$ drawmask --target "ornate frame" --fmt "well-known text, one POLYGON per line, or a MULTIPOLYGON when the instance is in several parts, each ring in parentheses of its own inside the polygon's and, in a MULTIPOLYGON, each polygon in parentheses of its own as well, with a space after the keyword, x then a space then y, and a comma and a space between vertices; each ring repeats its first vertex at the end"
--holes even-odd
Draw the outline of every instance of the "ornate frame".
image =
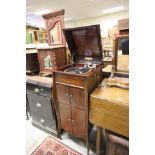
MULTIPOLYGON (((118 58, 118 45, 119 45, 119 41, 120 41, 120 39, 122 39, 122 38, 129 38, 129 35, 128 34, 127 35, 120 35, 120 36, 118 36, 114 39, 114 41, 113 41, 114 55, 115 57, 114 57, 114 61, 113 62, 114 62, 114 65, 115 67, 114 67, 115 72, 121 72, 121 71, 118 71, 118 69, 117 69, 117 64, 118 64, 117 59, 118 58)), ((128 73, 128 72, 125 72, 125 73, 128 73)), ((123 71, 122 71, 123 72, 123 71)))
POLYGON ((62 30, 64 27, 64 14, 65 10, 63 10, 65 9, 49 13, 42 16, 43 17, 45 21, 46 29, 48 37, 48 42, 49 46, 60 45, 65 45, 66 43, 62 30), (57 24, 58 31, 57 38, 58 38, 58 42, 54 43, 53 43, 50 32, 57 24))

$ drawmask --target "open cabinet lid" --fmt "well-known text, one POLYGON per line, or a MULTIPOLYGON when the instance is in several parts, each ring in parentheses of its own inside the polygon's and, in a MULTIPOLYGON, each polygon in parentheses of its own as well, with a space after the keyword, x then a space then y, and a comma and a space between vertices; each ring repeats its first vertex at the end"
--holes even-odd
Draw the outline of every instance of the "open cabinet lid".
POLYGON ((87 62, 98 63, 102 63, 103 57, 102 46, 101 42, 100 25, 89 25, 91 26, 86 26, 80 27, 63 29, 64 34, 69 48, 74 62, 78 62, 83 63, 87 62))

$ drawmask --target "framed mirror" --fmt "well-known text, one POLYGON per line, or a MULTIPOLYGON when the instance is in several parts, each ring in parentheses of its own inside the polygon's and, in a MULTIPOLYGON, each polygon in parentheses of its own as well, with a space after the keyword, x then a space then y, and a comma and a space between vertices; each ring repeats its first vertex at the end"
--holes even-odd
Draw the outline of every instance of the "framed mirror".
POLYGON ((114 60, 115 72, 118 72, 129 73, 129 36, 128 34, 126 35, 121 35, 116 37, 114 41, 114 52, 115 56, 114 60))
POLYGON ((53 27, 54 28, 52 28, 49 30, 51 43, 52 44, 54 45, 55 43, 55 45, 60 44, 62 44, 62 38, 61 29, 61 25, 60 21, 59 21, 55 23, 53 27))
POLYGON ((49 46, 61 45, 65 45, 66 44, 64 36, 62 30, 64 27, 64 14, 65 10, 63 10, 65 9, 53 12, 46 14, 45 13, 42 17, 44 18, 46 26, 46 29, 48 37, 48 42, 49 46))

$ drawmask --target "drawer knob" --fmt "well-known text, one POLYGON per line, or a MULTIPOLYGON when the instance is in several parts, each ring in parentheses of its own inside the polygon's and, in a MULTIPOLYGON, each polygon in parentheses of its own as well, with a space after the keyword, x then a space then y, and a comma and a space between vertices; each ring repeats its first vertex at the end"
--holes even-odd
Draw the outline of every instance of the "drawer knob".
POLYGON ((43 91, 42 87, 41 90, 42 91, 43 91))
POLYGON ((71 98, 72 96, 70 93, 69 97, 71 98))
POLYGON ((42 107, 41 103, 36 103, 37 108, 38 107, 42 107))
POLYGON ((40 119, 41 124, 45 123, 45 120, 44 119, 40 119))
POLYGON ((67 93, 64 95, 69 96, 69 94, 67 93))
POLYGON ((41 91, 37 88, 35 88, 34 91, 35 93, 39 93, 41 91))

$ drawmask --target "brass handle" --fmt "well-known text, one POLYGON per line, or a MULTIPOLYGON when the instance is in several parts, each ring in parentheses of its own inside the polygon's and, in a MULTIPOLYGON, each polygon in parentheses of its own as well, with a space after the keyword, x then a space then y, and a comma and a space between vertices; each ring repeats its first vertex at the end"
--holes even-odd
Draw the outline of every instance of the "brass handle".
POLYGON ((36 103, 37 108, 38 107, 42 107, 41 103, 36 103))
POLYGON ((40 119, 41 124, 45 123, 45 120, 44 119, 40 119))
POLYGON ((39 93, 41 91, 37 88, 34 89, 35 93, 39 93))
POLYGON ((67 93, 64 95, 69 96, 69 94, 67 93))

